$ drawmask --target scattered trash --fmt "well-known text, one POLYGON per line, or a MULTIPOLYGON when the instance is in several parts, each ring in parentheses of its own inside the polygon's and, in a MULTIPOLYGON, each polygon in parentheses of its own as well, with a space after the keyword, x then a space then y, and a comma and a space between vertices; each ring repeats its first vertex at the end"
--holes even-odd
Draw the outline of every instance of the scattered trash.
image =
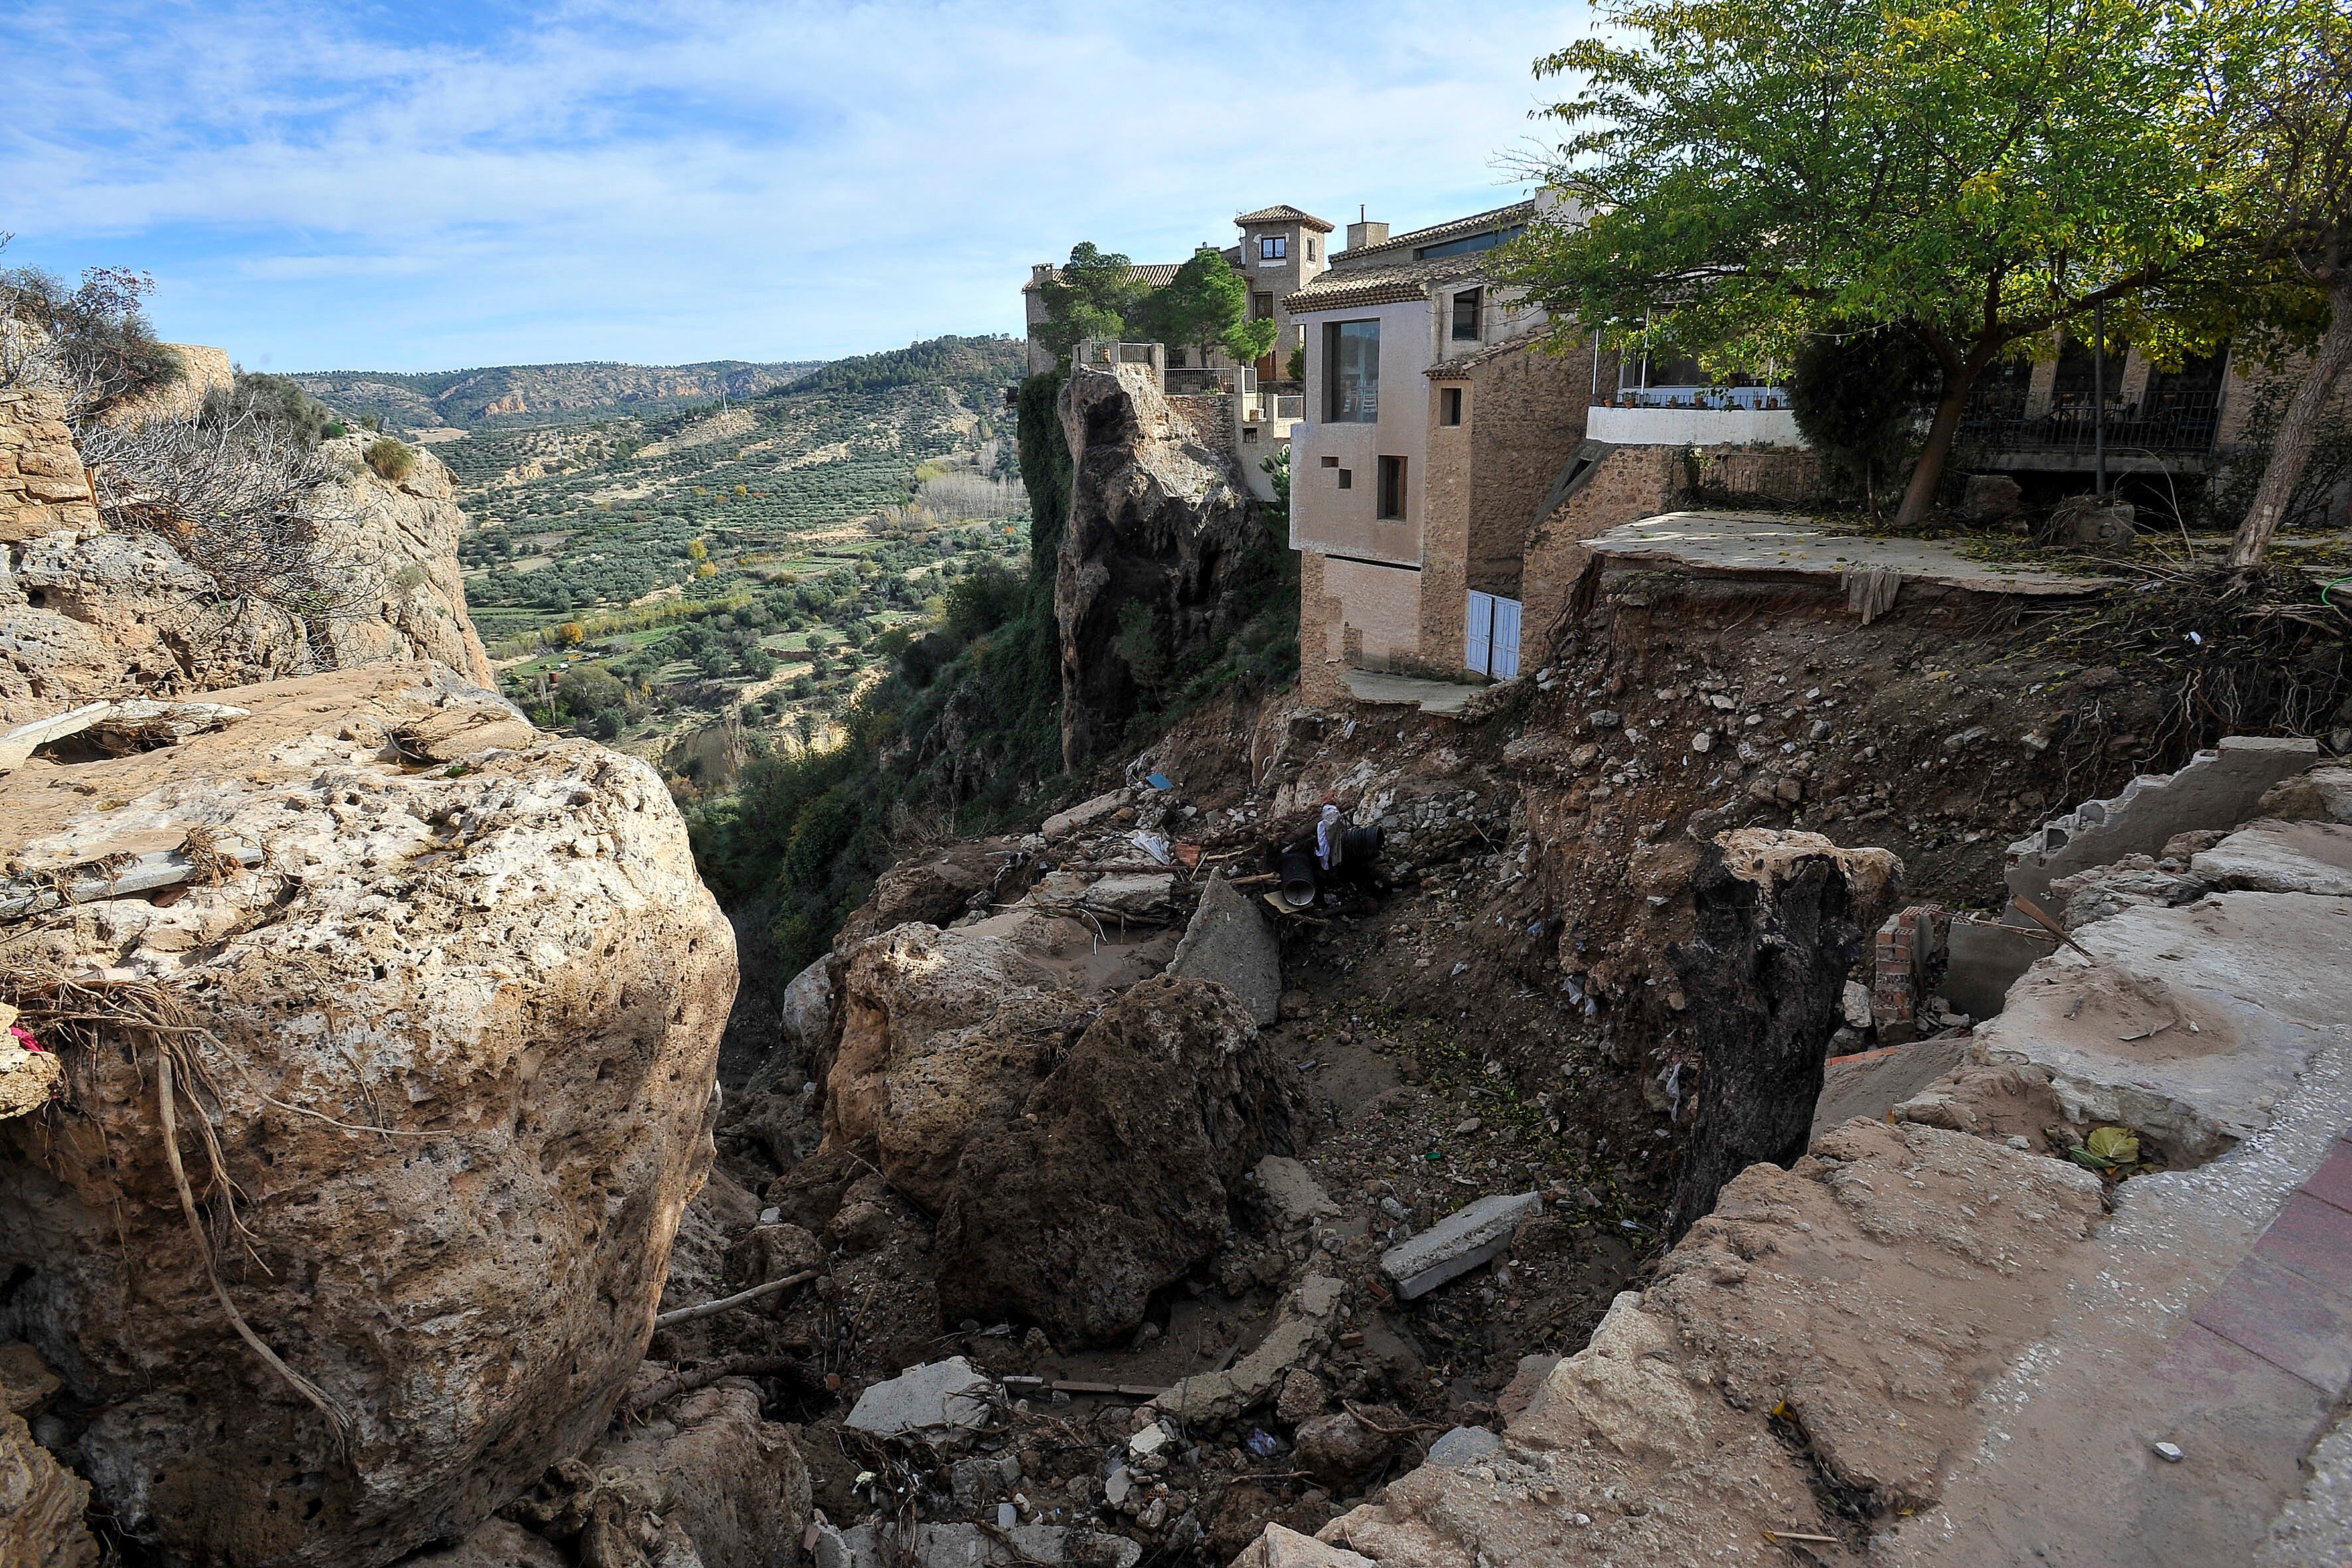
POLYGON ((2185 1457, 2183 1450, 2174 1443, 2168 1441, 2158 1441, 2154 1444, 2153 1447, 2158 1456, 2168 1463, 2180 1463, 2185 1457))
POLYGON ((1165 836, 1139 828, 1129 836, 1129 841, 1162 866, 1173 864, 1174 859, 1170 839, 1165 836))
POLYGON ((1174 787, 1172 782, 1163 773, 1155 772, 1147 775, 1144 782, 1155 790, 1162 792, 1171 791, 1174 787))
POLYGON ((1245 1447, 1252 1455, 1260 1458, 1271 1458, 1280 1451, 1281 1446, 1280 1440, 1259 1428, 1254 1428, 1245 1441, 1245 1447))

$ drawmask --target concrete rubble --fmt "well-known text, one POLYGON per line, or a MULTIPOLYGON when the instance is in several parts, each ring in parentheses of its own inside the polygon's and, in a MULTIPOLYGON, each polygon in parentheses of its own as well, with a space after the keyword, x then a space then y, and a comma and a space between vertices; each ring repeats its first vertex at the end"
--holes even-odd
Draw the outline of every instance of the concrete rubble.
MULTIPOLYGON (((2222 819, 2166 825, 2242 849, 2181 870, 2210 889, 2185 901, 2137 900, 2085 923, 2012 984, 2000 1015, 1969 1031, 1854 1060, 1866 1076, 1931 1047, 1958 1060, 1923 1089, 1846 1121, 1826 1115, 1794 1167, 1750 1166, 1664 1259, 1648 1289, 1622 1294, 1591 1340, 1506 1406, 1503 1434, 1448 1435, 1417 1469, 1305 1541, 1270 1527, 1244 1555, 1252 1564, 1433 1568, 1753 1560, 1768 1531, 1801 1541, 1812 1561, 1908 1564, 2334 1563, 2351 1546, 2352 1448, 2338 1420, 2352 1383, 2352 898, 2331 890, 2334 834, 2287 828, 2335 821, 2341 790, 2298 777, 2257 802, 2236 792, 2222 819), (2137 1163, 2104 1178, 2079 1159, 2084 1140, 2101 1125, 2137 1134, 2137 1163), (2263 886, 2227 886, 2222 868, 2263 886), (1825 1510, 1823 1480, 1844 1503, 1825 1510)), ((1822 1096, 1883 1100, 1900 1090, 1833 1075, 1822 1096)))
POLYGON ((816 1568, 1136 1568, 1142 1556, 1142 1546, 1126 1537, 1106 1531, 1043 1524, 1021 1524, 989 1530, 971 1523, 918 1523, 906 1532, 882 1523, 867 1522, 845 1530, 818 1525, 811 1552, 816 1568))
POLYGON ((1339 1332, 1345 1291, 1339 1281, 1323 1274, 1310 1275, 1286 1298, 1275 1324, 1262 1342, 1225 1370, 1185 1378, 1151 1400, 1148 1407, 1159 1415, 1172 1417, 1195 1428, 1234 1420, 1274 1394, 1287 1373, 1339 1332))
POLYGON ((1509 1248, 1513 1231, 1524 1220, 1542 1212, 1540 1194, 1491 1195, 1467 1205, 1381 1255, 1381 1269, 1394 1284, 1400 1299, 1411 1300, 1499 1256, 1509 1248))
POLYGON ((933 1436, 976 1430, 989 1424, 995 1390, 994 1384, 961 1356, 908 1369, 899 1377, 871 1385, 862 1394, 844 1423, 846 1428, 883 1437, 933 1436))
POLYGON ((1170 965, 1169 973, 1215 982, 1236 993, 1255 1022, 1262 1026, 1277 1022, 1283 987, 1278 941, 1255 903, 1232 886, 1229 880, 1220 876, 1206 882, 1187 930, 1170 965))

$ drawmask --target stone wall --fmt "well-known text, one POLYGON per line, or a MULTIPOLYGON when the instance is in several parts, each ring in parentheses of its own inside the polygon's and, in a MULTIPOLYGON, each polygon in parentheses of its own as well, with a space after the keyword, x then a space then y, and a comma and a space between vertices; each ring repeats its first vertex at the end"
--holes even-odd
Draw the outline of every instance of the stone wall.
POLYGON ((89 484, 64 419, 63 400, 47 391, 19 387, 0 391, 0 545, 13 546, 59 530, 94 528, 99 521, 89 484))

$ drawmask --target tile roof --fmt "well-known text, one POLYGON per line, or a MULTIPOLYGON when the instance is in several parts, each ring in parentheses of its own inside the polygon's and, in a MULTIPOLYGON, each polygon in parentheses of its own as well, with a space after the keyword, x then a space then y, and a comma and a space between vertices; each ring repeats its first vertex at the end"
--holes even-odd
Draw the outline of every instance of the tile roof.
POLYGON ((1420 261, 1403 260, 1392 265, 1324 272, 1285 300, 1285 310, 1291 314, 1426 299, 1433 284, 1479 277, 1479 253, 1420 261))
POLYGON ((1237 216, 1234 221, 1237 225, 1290 222, 1296 222, 1322 233, 1332 233, 1334 226, 1295 206, 1282 204, 1237 216))
POLYGON ((1391 237, 1381 242, 1332 254, 1329 263, 1336 268, 1360 261, 1474 235, 1484 230, 1527 223, 1536 216, 1537 203, 1530 199, 1391 237))
MULTIPOLYGON (((1128 277, 1153 288, 1164 287, 1173 279, 1181 263, 1145 264, 1129 266, 1128 277)), ((1057 282, 1062 279, 1064 269, 1057 267, 1047 269, 1045 276, 1057 282)), ((1037 279, 1034 278, 1023 286, 1024 293, 1036 288, 1037 279)))

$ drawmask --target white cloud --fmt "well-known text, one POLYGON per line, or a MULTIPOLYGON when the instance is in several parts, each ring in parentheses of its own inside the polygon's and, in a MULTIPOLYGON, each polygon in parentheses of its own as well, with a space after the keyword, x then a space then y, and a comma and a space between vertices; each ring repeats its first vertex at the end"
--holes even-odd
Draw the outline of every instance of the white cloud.
POLYGON ((1140 257, 1175 258, 1200 239, 1229 242, 1233 212, 1286 199, 1342 222, 1360 202, 1402 225, 1506 201, 1492 158, 1524 135, 1538 93, 1527 63, 1580 26, 1580 12, 1533 6, 1330 6, 1278 0, 1210 9, 1108 5, 572 3, 495 36, 429 38, 272 3, 93 7, 33 5, 0 21, 0 53, 46 63, 7 86, 17 105, 0 125, 0 171, 26 259, 125 260, 163 279, 156 311, 166 332, 279 364, 420 366, 551 358, 797 357, 861 352, 944 331, 1018 330, 1017 289, 1028 267, 1087 237, 1140 257))

